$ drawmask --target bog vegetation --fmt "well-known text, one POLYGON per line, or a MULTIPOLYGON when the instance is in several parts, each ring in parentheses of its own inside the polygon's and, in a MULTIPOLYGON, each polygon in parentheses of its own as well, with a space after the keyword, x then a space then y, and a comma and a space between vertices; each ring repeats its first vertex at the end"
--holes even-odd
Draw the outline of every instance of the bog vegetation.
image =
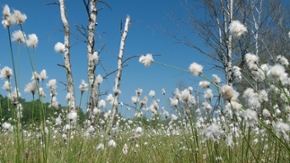
MULTIPOLYGON (((102 76, 93 74, 93 78, 89 78, 89 85, 83 80, 79 88, 82 94, 90 90, 90 99, 85 113, 77 106, 71 90, 68 88, 67 100, 68 106, 60 106, 57 101, 57 84, 56 79, 48 79, 45 70, 38 74, 31 63, 32 78, 25 88, 25 92, 32 93, 33 101, 27 102, 21 98, 22 90, 18 89, 17 67, 12 47, 11 52, 12 67, 3 67, 0 72, 0 76, 4 84, 2 88, 7 91, 7 96, 0 95, 0 120, 1 125, 0 140, 0 162, 7 162, 163 162, 289 162, 290 151, 289 142, 290 100, 289 83, 289 63, 286 57, 278 55, 272 63, 260 63, 260 58, 257 54, 249 53, 245 54, 246 69, 242 72, 238 66, 231 66, 230 81, 223 83, 218 75, 207 76, 203 75, 203 66, 195 62, 185 68, 179 68, 155 61, 152 54, 140 55, 139 62, 145 66, 151 66, 151 64, 160 64, 169 68, 176 68, 200 79, 199 86, 203 92, 194 90, 191 86, 183 89, 176 89, 172 95, 167 93, 163 88, 161 92, 150 91, 148 98, 140 87, 131 98, 131 109, 136 110, 133 118, 125 118, 117 111, 123 104, 118 99, 120 92, 119 88, 122 68, 122 53, 130 20, 128 15, 121 40, 118 69, 113 92, 105 97, 99 94, 99 87, 102 83, 102 76), (171 108, 159 107, 160 99, 155 98, 155 93, 160 93, 170 102, 171 108), (245 89, 241 89, 233 84, 242 82, 245 89), (51 98, 49 103, 42 102, 44 98, 51 98), (45 86, 49 88, 50 92, 43 92, 45 86)), ((10 43, 15 40, 19 46, 26 46, 28 55, 31 49, 36 48, 38 41, 36 34, 25 35, 22 26, 26 19, 26 15, 17 10, 11 13, 9 6, 5 5, 3 11, 3 18, 2 22, 9 35, 7 39, 10 43), (9 31, 12 25, 18 25, 20 30, 13 32, 9 31)), ((229 34, 233 40, 244 39, 243 35, 249 32, 246 26, 238 20, 232 20, 228 29, 229 34)), ((98 52, 89 54, 88 77, 92 76, 91 71, 98 61, 98 52)), ((66 44, 57 42, 54 49, 65 56, 69 50, 66 44)))

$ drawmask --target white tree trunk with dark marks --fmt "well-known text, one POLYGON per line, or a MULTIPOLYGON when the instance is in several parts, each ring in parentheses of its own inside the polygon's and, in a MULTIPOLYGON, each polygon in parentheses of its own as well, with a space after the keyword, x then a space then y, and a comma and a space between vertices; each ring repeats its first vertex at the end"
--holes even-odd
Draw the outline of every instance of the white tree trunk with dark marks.
POLYGON ((88 75, 90 91, 90 100, 89 104, 90 112, 90 117, 89 117, 92 121, 93 114, 93 110, 95 106, 96 108, 98 101, 98 91, 96 90, 95 77, 96 76, 95 73, 96 64, 90 60, 95 51, 94 47, 95 41, 95 28, 96 24, 97 10, 96 6, 97 2, 94 0, 90 0, 90 13, 88 29, 87 43, 87 47, 88 69, 88 75))
POLYGON ((119 53, 118 58, 118 68, 117 73, 115 78, 114 89, 114 98, 112 115, 110 121, 109 121, 106 133, 108 134, 113 126, 114 120, 115 119, 118 112, 118 108, 120 89, 120 85, 122 74, 122 68, 123 60, 125 45, 126 37, 127 39, 128 30, 130 26, 130 17, 131 16, 127 15, 123 33, 121 37, 119 53))
POLYGON ((71 98, 70 96, 69 108, 70 110, 74 110, 76 109, 75 106, 76 106, 74 88, 73 79, 71 67, 70 56, 70 29, 66 14, 66 9, 64 0, 59 0, 60 10, 61 19, 63 23, 64 29, 64 40, 65 50, 63 54, 64 60, 64 66, 66 70, 67 78, 67 90, 70 94, 71 98))

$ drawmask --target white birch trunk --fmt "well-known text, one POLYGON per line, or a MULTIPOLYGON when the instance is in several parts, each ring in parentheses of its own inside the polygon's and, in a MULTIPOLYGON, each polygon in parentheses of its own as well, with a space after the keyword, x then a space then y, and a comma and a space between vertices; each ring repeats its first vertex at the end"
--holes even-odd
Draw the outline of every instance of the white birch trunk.
POLYGON ((70 30, 69 25, 66 14, 66 9, 65 5, 64 0, 59 0, 60 8, 61 19, 63 23, 64 29, 64 40, 65 50, 63 54, 64 58, 64 65, 66 69, 67 81, 67 90, 70 94, 71 95, 69 104, 69 108, 70 110, 74 110, 76 109, 75 106, 76 106, 74 88, 73 79, 71 67, 70 56, 70 30))
POLYGON ((254 33, 255 45, 255 53, 258 57, 259 55, 259 30, 258 32, 259 28, 259 25, 261 22, 262 8, 263 0, 260 0, 260 3, 259 10, 255 5, 256 2, 255 2, 252 0, 251 3, 252 8, 253 22, 255 30, 256 31, 252 31, 253 35, 254 33), (256 10, 257 14, 258 14, 258 18, 256 18, 254 11, 256 10))
POLYGON ((118 60, 118 70, 115 78, 114 91, 114 97, 113 110, 111 118, 108 124, 107 130, 106 133, 108 134, 110 131, 114 122, 114 118, 115 119, 118 112, 118 106, 120 90, 120 84, 122 73, 122 68, 123 58, 125 46, 125 42, 127 37, 128 31, 130 24, 130 17, 131 16, 127 15, 125 24, 124 29, 124 31, 121 37, 119 53, 118 60))
MULTIPOLYGON (((230 33, 228 40, 227 45, 228 43, 228 49, 227 60, 226 58, 227 62, 227 67, 226 72, 227 80, 227 84, 231 86, 233 85, 232 72, 232 36, 230 33)), ((234 0, 230 0, 229 13, 229 18, 228 22, 231 23, 233 19, 233 6, 234 0)), ((227 29, 229 28, 224 28, 227 29)))
POLYGON ((98 91, 96 90, 95 77, 95 70, 96 64, 91 61, 90 59, 93 54, 94 54, 95 50, 94 48, 95 40, 94 35, 95 37, 95 29, 97 13, 96 2, 95 0, 90 0, 90 15, 88 29, 87 46, 88 70, 88 75, 90 91, 90 101, 89 105, 90 111, 90 116, 89 118, 93 121, 92 117, 94 117, 92 115, 94 107, 96 107, 98 102, 98 91))

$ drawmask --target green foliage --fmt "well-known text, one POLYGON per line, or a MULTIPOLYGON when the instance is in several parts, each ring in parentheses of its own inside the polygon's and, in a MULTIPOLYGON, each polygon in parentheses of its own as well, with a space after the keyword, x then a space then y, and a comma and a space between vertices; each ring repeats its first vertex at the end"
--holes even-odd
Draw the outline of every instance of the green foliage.
MULTIPOLYGON (((25 127, 26 123, 28 125, 33 123, 40 124, 41 120, 40 118, 41 110, 42 106, 44 109, 45 115, 45 119, 53 119, 57 117, 61 112, 65 112, 68 108, 59 104, 59 106, 57 109, 50 107, 49 108, 50 103, 44 103, 39 100, 31 101, 27 101, 23 98, 19 98, 19 103, 22 105, 23 109, 21 113, 22 113, 21 122, 25 127), (34 116, 32 119, 32 112, 34 106, 34 116)), ((8 101, 10 104, 11 102, 7 97, 0 94, 0 117, 2 121, 6 121, 10 118, 14 117, 14 119, 17 115, 16 106, 12 105, 13 104, 8 105, 8 101), (10 105, 10 110, 9 108, 10 105)), ((78 121, 80 125, 81 124, 85 121, 86 117, 82 109, 78 109, 78 113, 79 119, 78 121)))

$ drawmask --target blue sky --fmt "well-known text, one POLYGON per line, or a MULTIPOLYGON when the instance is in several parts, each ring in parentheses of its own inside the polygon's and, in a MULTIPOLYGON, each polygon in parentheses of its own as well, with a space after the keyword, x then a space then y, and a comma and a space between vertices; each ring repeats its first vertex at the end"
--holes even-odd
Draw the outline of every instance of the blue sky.
MULTIPOLYGON (((99 35, 98 41, 105 44, 105 49, 100 55, 100 59, 108 72, 116 69, 117 65, 117 56, 119 51, 120 37, 120 19, 124 22, 127 14, 131 16, 131 27, 126 41, 124 59, 134 55, 150 53, 155 54, 162 54, 154 60, 187 69, 192 62, 196 62, 204 64, 209 60, 193 49, 181 44, 175 44, 175 40, 165 34, 156 27, 159 25, 175 32, 174 25, 167 13, 174 11, 179 16, 185 16, 181 6, 181 1, 177 0, 109 0, 107 2, 113 10, 110 10, 107 6, 100 4, 99 8, 104 7, 98 14, 96 31, 99 35)), ((8 4, 11 10, 16 9, 26 14, 28 18, 23 26, 26 35, 34 33, 38 36, 39 40, 38 46, 32 54, 33 59, 36 63, 36 71, 39 72, 43 69, 46 69, 49 79, 66 82, 65 73, 64 69, 55 64, 63 64, 62 56, 54 51, 54 45, 58 42, 63 42, 62 24, 59 12, 59 7, 55 5, 46 6, 43 4, 53 1, 45 0, 2 0, 0 4, 2 9, 5 4, 8 4)), ((120 101, 131 104, 131 96, 135 96, 135 90, 139 88, 143 88, 143 96, 148 94, 150 90, 155 90, 156 94, 156 98, 160 98, 164 102, 159 105, 169 108, 161 94, 161 88, 166 89, 168 99, 176 87, 179 81, 183 81, 188 85, 195 87, 201 79, 184 72, 154 64, 147 68, 138 62, 138 57, 129 61, 127 67, 123 69, 123 74, 121 84, 121 92, 120 101)), ((77 103, 79 103, 80 95, 78 87, 83 79, 87 82, 87 61, 86 44, 71 37, 71 58, 77 103)), ((66 2, 68 20, 73 34, 80 34, 75 30, 74 25, 80 25, 87 26, 88 20, 82 1, 67 1, 66 2)), ((24 92, 25 85, 30 81, 32 72, 27 55, 27 52, 23 46, 20 50, 21 56, 21 88, 22 97, 28 100, 32 99, 30 94, 24 92)), ((9 46, 7 30, 3 26, 0 28, 1 68, 7 66, 12 67, 9 46)), ((64 86, 58 82, 57 94, 57 99, 62 105, 66 105, 65 98, 66 92, 64 86)), ((101 88, 104 93, 107 89, 111 93, 114 85, 115 74, 104 81, 101 88)), ((105 75, 104 71, 99 66, 96 70, 97 74, 105 75)), ((16 56, 17 54, 17 43, 13 41, 13 49, 16 56)), ((11 32, 19 30, 19 26, 13 26, 11 32)), ((45 93, 49 96, 49 90, 45 87, 45 93)), ((1 88, 0 94, 7 94, 1 88)), ((189 38, 198 43, 197 38, 189 38)), ((207 65, 204 65, 205 70, 211 67, 207 65)), ((3 86, 4 80, 0 80, 0 85, 3 86)), ((96 50, 99 50, 100 46, 96 44, 96 50)), ((211 77, 211 73, 206 72, 207 76, 211 77)), ((86 95, 83 99, 83 105, 86 100, 86 95)), ((150 97, 148 104, 152 103, 150 97)), ((49 102, 49 97, 44 100, 49 102)))

